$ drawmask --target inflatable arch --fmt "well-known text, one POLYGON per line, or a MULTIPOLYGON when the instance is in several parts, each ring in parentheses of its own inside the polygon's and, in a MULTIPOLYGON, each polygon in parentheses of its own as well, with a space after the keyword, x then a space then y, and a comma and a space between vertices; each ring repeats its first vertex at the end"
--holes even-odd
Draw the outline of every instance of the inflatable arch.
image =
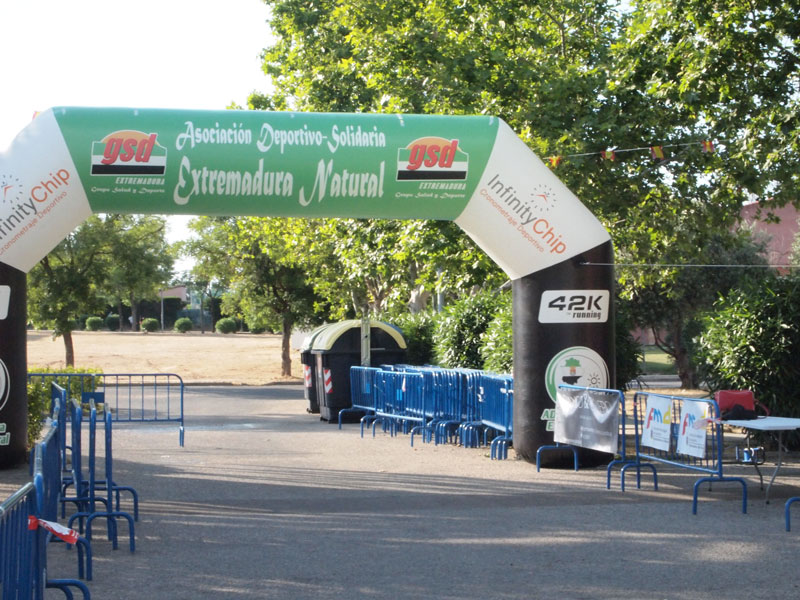
POLYGON ((59 107, 41 113, 17 137, 6 154, 0 155, 0 436, 0 463, 15 464, 24 458, 26 423, 26 346, 25 273, 93 212, 126 213, 428 219, 454 220, 512 278, 515 388, 513 446, 524 459, 534 460, 537 447, 551 443, 555 388, 562 381, 597 387, 612 387, 614 376, 613 267, 585 266, 586 262, 611 264, 614 255, 609 235, 602 225, 503 122, 495 117, 304 113, 243 111, 194 111, 59 107))

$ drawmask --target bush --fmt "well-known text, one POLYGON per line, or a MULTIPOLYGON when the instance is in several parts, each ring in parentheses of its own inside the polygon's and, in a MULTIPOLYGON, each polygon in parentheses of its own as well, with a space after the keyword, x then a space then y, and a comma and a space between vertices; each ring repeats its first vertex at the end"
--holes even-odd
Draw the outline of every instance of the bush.
POLYGON ((141 323, 141 329, 146 332, 154 332, 160 330, 160 324, 158 320, 154 318, 145 318, 141 323))
POLYGON ((215 327, 217 332, 224 334, 230 334, 235 333, 238 329, 238 325, 235 319, 228 317, 226 317, 218 320, 215 327))
MULTIPOLYGON (((715 304, 715 310, 707 319, 705 332, 700 336, 698 356, 702 361, 701 370, 710 389, 714 391, 721 389, 750 389, 763 404, 774 414, 786 417, 800 417, 800 404, 796 399, 796 391, 800 385, 800 362, 796 359, 800 349, 800 277, 782 277, 750 290, 736 290, 715 304)), ((787 436, 796 448, 800 439, 795 433, 787 436)))
POLYGON ((174 330, 180 333, 185 333, 192 330, 192 321, 187 317, 183 317, 178 319, 177 319, 174 325, 174 330))
POLYGON ((27 384, 28 415, 27 436, 27 448, 30 450, 38 441, 42 431, 46 417, 49 413, 51 393, 49 383, 45 383, 41 381, 27 384))
POLYGON ((30 377, 27 385, 28 405, 28 447, 32 448, 39 438, 46 418, 50 413, 51 383, 54 382, 66 389, 68 398, 80 399, 82 391, 93 391, 98 385, 102 384, 102 378, 96 377, 82 377, 75 375, 67 378, 66 374, 101 374, 103 370, 91 368, 60 367, 56 368, 32 366, 28 369, 28 373, 45 374, 57 373, 66 375, 55 377, 30 377))
POLYGON ((91 316, 86 319, 85 326, 86 330, 91 331, 98 331, 102 329, 104 325, 104 320, 100 317, 95 316, 91 316))
POLYGON ((483 368, 483 359, 481 355, 481 337, 493 318, 498 306, 499 297, 491 291, 483 291, 476 295, 458 301, 448 306, 443 315, 437 320, 434 337, 435 352, 438 363, 449 368, 470 368, 479 369, 483 368))
POLYGON ((434 360, 434 347, 435 313, 427 311, 416 313, 406 313, 393 317, 381 317, 382 319, 399 327, 402 332, 407 345, 406 362, 412 365, 420 365, 431 364, 434 360))
POLYGON ((113 331, 118 331, 120 327, 119 318, 119 314, 109 314, 105 319, 105 324, 108 330, 113 331))
POLYGON ((619 304, 615 317, 615 358, 616 366, 615 371, 616 379, 614 385, 615 389, 626 391, 629 383, 638 378, 642 374, 643 358, 642 346, 635 338, 631 332, 633 325, 626 310, 620 309, 619 304))
POLYGON ((482 336, 480 350, 484 369, 498 373, 511 373, 513 366, 513 334, 511 293, 505 293, 499 298, 498 309, 482 336))

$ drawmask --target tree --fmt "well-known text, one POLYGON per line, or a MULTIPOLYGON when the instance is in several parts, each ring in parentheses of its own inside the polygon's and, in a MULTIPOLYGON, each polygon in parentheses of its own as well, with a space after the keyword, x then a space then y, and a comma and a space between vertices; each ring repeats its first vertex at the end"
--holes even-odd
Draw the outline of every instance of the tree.
POLYGON ((275 218, 243 218, 235 219, 201 218, 193 221, 190 226, 199 234, 197 238, 186 243, 183 249, 198 260, 193 270, 198 276, 225 282, 222 305, 224 313, 242 315, 251 327, 269 326, 280 330, 282 335, 282 375, 291 377, 290 337, 295 325, 313 325, 319 318, 316 308, 319 304, 313 289, 306 280, 304 271, 296 262, 297 257, 286 230, 291 220, 275 218))
MULTIPOLYGON (((766 208, 798 200, 798 113, 800 74, 798 70, 798 1, 728 0, 712 3, 697 0, 642 0, 620 12, 604 0, 558 0, 545 4, 506 0, 463 2, 459 0, 319 1, 269 0, 276 42, 264 52, 264 69, 274 86, 273 94, 251 96, 251 108, 274 109, 435 113, 488 113, 502 117, 539 156, 565 156, 556 173, 608 227, 622 263, 710 263, 711 232, 725 232, 736 224, 743 201, 758 198, 766 208), (665 156, 651 161, 647 148, 663 145, 665 156), (600 150, 620 149, 615 161, 601 159, 600 150), (716 143, 716 153, 704 143, 716 143)), ((663 324, 672 332, 673 348, 686 381, 693 376, 680 340, 708 302, 691 300, 686 294, 686 273, 635 268, 620 271, 621 294, 638 300, 644 313, 659 306, 675 320, 663 324)), ((717 276, 696 278, 695 285, 713 283, 714 293, 729 288, 731 282, 714 282, 717 276)))
POLYGON ((173 262, 165 237, 165 221, 164 217, 152 216, 109 215, 106 220, 113 235, 109 239, 111 259, 105 286, 108 301, 118 304, 121 332, 123 328, 123 316, 122 305, 126 304, 131 307, 132 329, 138 329, 139 319, 139 301, 156 298, 158 290, 169 280, 173 262))
MULTIPOLYGON (((695 339, 702 331, 704 318, 719 297, 739 288, 748 287, 771 276, 768 270, 764 268, 763 245, 752 240, 748 232, 731 233, 711 231, 693 237, 698 249, 693 254, 692 262, 677 268, 672 267, 648 269, 651 273, 639 278, 638 284, 630 289, 631 297, 630 309, 634 323, 652 330, 658 347, 673 359, 683 388, 697 387, 695 350, 695 339), (751 269, 741 265, 754 265, 751 269)), ((687 258, 666 249, 659 262, 668 264, 672 261, 680 262, 687 258)))
POLYGON ((79 328, 78 320, 81 315, 90 314, 102 310, 105 304, 102 292, 102 287, 109 269, 109 240, 110 224, 97 216, 93 216, 72 232, 33 268, 28 275, 28 313, 30 321, 37 327, 52 328, 54 337, 63 337, 65 348, 65 364, 74 367, 75 357, 71 332, 79 328))

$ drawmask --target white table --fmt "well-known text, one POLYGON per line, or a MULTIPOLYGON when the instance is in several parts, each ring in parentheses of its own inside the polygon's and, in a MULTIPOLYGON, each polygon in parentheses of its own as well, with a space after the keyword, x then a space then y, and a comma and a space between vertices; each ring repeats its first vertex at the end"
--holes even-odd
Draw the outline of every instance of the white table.
POLYGON ((776 467, 767 486, 765 496, 766 502, 769 503, 769 492, 772 484, 781 468, 783 455, 783 448, 782 437, 784 431, 790 431, 800 429, 800 418, 792 418, 768 416, 750 420, 732 420, 722 421, 723 425, 727 425, 744 428, 750 430, 754 430, 770 432, 777 432, 778 436, 778 451, 776 467))

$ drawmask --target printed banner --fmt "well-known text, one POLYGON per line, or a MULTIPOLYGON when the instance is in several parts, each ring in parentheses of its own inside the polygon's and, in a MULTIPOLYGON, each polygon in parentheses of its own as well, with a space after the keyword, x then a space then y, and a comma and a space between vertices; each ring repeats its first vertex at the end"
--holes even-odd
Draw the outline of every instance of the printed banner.
POLYGON ((26 272, 91 212, 112 213, 338 217, 454 220, 514 279, 564 261, 611 239, 601 224, 502 121, 493 117, 268 112, 260 111, 179 111, 175 110, 61 107, 42 112, 13 142, 8 152, 0 157, 0 261, 26 272))
POLYGON ((619 418, 619 396, 600 391, 580 390, 558 387, 555 415, 554 441, 609 453, 616 453, 618 448, 619 418))
POLYGON ((676 450, 679 454, 683 454, 700 458, 705 458, 706 450, 706 434, 708 422, 709 406, 707 402, 684 400, 682 403, 676 450))
POLYGON ((649 447, 667 452, 670 450, 670 443, 672 412, 672 401, 670 398, 656 395, 647 395, 646 400, 646 405, 644 411, 644 419, 641 440, 641 444, 649 447))

